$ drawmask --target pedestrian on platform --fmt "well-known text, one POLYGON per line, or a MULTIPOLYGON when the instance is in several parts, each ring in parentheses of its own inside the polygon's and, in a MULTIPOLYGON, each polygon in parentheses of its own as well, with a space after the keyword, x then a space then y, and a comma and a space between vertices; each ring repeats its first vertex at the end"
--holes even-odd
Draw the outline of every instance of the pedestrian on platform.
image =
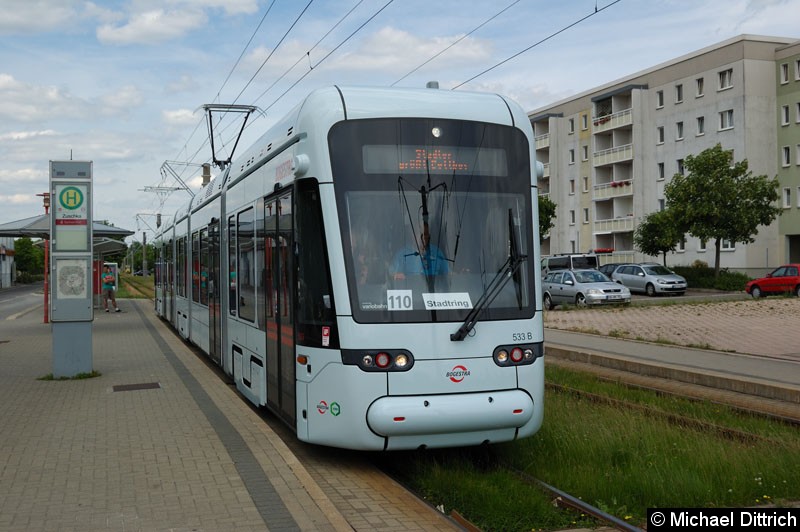
POLYGON ((102 283, 103 299, 105 312, 109 312, 109 308, 108 303, 110 299, 116 312, 121 312, 117 305, 115 297, 115 288, 116 280, 115 275, 111 271, 110 267, 106 265, 103 272, 102 279, 102 283))

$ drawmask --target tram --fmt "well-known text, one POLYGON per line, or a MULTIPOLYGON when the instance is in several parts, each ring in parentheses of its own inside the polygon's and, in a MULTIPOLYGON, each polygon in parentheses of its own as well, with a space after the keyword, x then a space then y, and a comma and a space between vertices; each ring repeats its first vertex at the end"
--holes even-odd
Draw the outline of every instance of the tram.
POLYGON ((269 410, 290 426, 302 442, 359 450, 390 450, 467 446, 508 441, 536 434, 543 421, 544 373, 536 176, 532 127, 520 106, 499 95, 439 90, 332 86, 314 91, 182 207, 156 237, 157 257, 155 311, 185 339, 203 351, 231 377, 242 397, 269 410))

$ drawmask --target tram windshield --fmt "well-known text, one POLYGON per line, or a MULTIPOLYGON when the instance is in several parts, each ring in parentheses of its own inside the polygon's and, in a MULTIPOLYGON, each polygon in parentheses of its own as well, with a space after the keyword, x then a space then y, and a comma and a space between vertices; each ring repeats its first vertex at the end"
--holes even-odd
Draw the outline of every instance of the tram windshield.
POLYGON ((353 318, 362 323, 463 321, 478 306, 481 320, 524 318, 533 315, 533 260, 526 260, 532 251, 529 147, 525 136, 515 128, 481 123, 425 119, 385 119, 342 122, 332 129, 329 137, 353 318))

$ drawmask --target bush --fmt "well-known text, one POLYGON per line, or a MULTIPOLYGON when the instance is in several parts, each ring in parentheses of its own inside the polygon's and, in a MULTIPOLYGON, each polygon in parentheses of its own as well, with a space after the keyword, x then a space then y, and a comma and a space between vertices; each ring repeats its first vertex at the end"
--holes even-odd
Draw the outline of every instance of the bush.
POLYGON ((30 284, 35 282, 44 281, 44 274, 34 274, 26 272, 18 272, 16 278, 16 282, 22 284, 30 284))
POLYGON ((707 264, 701 261, 696 261, 690 266, 681 266, 670 268, 676 273, 686 278, 689 288, 713 289, 725 291, 743 291, 745 285, 750 279, 746 274, 738 272, 731 272, 726 269, 721 269, 717 278, 714 277, 714 269, 707 266, 707 264))

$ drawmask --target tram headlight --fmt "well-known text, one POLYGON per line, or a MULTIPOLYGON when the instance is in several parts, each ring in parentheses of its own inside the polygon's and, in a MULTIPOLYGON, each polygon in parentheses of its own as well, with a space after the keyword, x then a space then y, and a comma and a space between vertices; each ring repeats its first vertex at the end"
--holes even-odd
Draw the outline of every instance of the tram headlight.
POLYGON ((508 353, 505 349, 501 349, 501 350, 497 352, 496 358, 498 362, 502 363, 506 363, 508 360, 508 353))
POLYGON ((341 352, 343 365, 357 365, 362 371, 371 372, 390 372, 394 371, 401 372, 409 371, 414 365, 414 356, 410 351, 403 349, 369 350, 363 350, 343 349, 341 352))
POLYGON ((512 367, 533 364, 537 358, 544 356, 543 342, 526 344, 497 346, 493 351, 493 360, 498 366, 505 367, 512 367))

